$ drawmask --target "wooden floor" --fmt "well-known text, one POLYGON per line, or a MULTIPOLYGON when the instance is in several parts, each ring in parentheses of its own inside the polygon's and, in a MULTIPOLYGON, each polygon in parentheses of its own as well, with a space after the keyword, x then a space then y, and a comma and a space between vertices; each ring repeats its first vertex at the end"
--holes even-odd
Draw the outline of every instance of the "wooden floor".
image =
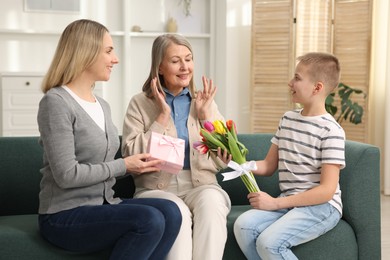
POLYGON ((381 234, 382 254, 382 260, 390 260, 390 196, 386 196, 382 195, 381 198, 381 234))

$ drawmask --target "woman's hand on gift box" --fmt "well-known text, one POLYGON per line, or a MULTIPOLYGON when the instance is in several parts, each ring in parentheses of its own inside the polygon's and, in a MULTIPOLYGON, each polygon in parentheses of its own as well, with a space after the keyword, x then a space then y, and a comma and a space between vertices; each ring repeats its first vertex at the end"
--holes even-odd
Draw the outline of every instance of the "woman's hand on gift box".
POLYGON ((124 158, 125 163, 127 172, 134 173, 132 174, 140 175, 144 173, 160 171, 160 169, 156 166, 164 161, 160 160, 152 160, 148 161, 147 159, 151 157, 151 155, 147 153, 142 153, 144 154, 138 154, 130 156, 124 158))

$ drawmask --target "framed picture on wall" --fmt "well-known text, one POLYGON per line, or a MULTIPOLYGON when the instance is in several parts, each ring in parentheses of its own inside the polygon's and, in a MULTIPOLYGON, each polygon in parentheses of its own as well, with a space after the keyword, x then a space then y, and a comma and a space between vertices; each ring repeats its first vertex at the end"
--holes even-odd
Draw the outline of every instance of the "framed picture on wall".
POLYGON ((24 0, 24 11, 29 12, 48 12, 69 13, 79 13, 80 11, 80 0, 65 0, 67 1, 61 0, 24 0))

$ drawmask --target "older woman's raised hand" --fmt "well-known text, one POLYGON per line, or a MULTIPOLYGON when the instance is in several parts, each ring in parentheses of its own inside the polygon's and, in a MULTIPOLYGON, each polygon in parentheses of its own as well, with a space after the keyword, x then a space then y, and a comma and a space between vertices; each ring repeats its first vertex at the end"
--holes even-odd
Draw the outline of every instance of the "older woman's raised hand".
POLYGON ((161 111, 159 115, 156 119, 157 122, 164 126, 168 124, 170 116, 171 110, 170 106, 166 103, 165 98, 165 96, 158 90, 157 85, 157 78, 153 78, 151 82, 151 87, 153 96, 156 104, 157 104, 161 111))
POLYGON ((203 91, 198 91, 196 97, 195 102, 195 106, 197 113, 198 119, 202 120, 206 120, 210 119, 212 115, 210 114, 211 108, 217 89, 214 85, 212 80, 208 79, 204 76, 202 77, 203 87, 203 91))

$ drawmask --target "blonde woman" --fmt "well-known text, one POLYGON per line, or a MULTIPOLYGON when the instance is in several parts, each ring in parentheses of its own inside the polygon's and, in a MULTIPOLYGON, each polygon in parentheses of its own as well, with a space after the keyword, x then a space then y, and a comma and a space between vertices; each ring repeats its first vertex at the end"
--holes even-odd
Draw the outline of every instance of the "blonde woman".
POLYGON ((117 129, 113 124, 108 103, 93 94, 93 87, 96 81, 108 81, 112 70, 119 61, 115 53, 112 39, 108 31, 103 25, 91 20, 77 20, 68 25, 61 36, 58 46, 42 87, 45 94, 39 105, 38 120, 40 135, 40 143, 44 149, 39 211, 39 225, 42 236, 52 244, 70 251, 86 253, 112 248, 111 259, 164 259, 176 238, 181 224, 181 215, 176 205, 170 201, 159 199, 122 199, 114 197, 113 187, 116 177, 124 176, 129 172, 143 173, 157 170, 155 162, 144 162, 151 155, 145 154, 137 154, 118 159, 113 159, 120 145, 117 129))

